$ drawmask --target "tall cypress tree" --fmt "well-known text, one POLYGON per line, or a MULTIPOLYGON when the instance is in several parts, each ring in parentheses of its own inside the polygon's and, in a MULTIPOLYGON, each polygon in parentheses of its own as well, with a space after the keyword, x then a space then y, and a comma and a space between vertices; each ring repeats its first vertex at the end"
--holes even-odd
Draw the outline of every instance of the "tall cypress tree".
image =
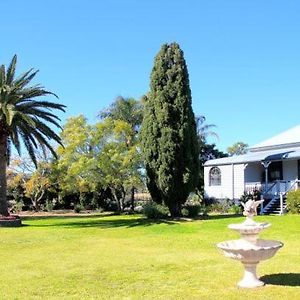
POLYGON ((197 185, 199 178, 199 149, 197 139, 195 119, 191 104, 191 95, 188 72, 183 53, 178 44, 174 43, 170 44, 164 44, 155 59, 153 69, 151 75, 151 82, 149 95, 145 103, 145 110, 141 133, 141 142, 147 175, 147 183, 149 191, 154 201, 160 203, 165 203, 168 207, 172 216, 179 216, 181 212, 181 207, 186 201, 189 194, 197 185))

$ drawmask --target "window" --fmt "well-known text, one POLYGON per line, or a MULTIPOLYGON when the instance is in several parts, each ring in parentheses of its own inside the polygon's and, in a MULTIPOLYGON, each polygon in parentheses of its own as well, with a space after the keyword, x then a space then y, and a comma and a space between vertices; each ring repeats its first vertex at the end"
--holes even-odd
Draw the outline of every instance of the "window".
POLYGON ((209 174, 209 185, 212 186, 220 186, 221 184, 221 172, 219 168, 218 167, 214 167, 210 169, 209 174))
MULTIPOLYGON (((271 182, 278 180, 283 180, 283 174, 282 161, 275 161, 270 164, 268 168, 268 181, 271 182)), ((265 177, 265 174, 264 175, 265 177)))

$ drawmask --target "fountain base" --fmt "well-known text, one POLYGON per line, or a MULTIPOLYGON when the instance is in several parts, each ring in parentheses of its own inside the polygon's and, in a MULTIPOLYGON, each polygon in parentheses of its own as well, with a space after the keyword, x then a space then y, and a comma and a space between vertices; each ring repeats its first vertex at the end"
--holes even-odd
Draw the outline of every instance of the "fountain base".
POLYGON ((256 267, 258 263, 250 263, 252 264, 242 262, 244 266, 244 276, 242 280, 238 282, 238 287, 245 288, 254 288, 259 287, 264 285, 265 283, 261 281, 257 278, 256 271, 256 267))

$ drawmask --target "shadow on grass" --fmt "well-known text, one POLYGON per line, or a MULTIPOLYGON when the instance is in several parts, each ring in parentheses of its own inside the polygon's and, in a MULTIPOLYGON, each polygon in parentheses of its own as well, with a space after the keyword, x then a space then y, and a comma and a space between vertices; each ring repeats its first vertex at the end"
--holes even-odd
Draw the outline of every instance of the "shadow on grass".
POLYGON ((202 219, 209 220, 215 220, 231 218, 237 218, 244 217, 240 214, 220 214, 216 215, 213 215, 203 216, 202 219))
POLYGON ((263 275, 260 279, 267 284, 271 285, 290 286, 294 286, 299 287, 300 285, 300 273, 279 273, 277 274, 263 275))
MULTIPOLYGON (((45 224, 30 224, 29 227, 53 227, 76 228, 91 228, 95 227, 102 228, 112 228, 123 227, 130 228, 140 226, 144 227, 153 225, 158 224, 162 224, 173 225, 177 222, 166 220, 150 220, 145 218, 127 219, 123 218, 110 220, 105 219, 106 216, 94 216, 93 219, 84 220, 80 220, 80 217, 71 217, 74 218, 78 218, 78 221, 70 221, 66 220, 65 222, 56 222, 45 224)), ((49 217, 46 219, 51 219, 56 220, 63 219, 66 217, 49 217)), ((26 223, 25 226, 29 226, 26 223)), ((44 219, 46 218, 41 218, 44 219)))
POLYGON ((63 215, 65 214, 59 215, 54 215, 36 216, 21 216, 21 219, 24 220, 45 220, 50 219, 48 220, 54 219, 52 220, 58 219, 56 220, 63 219, 71 219, 76 218, 74 219, 89 218, 101 218, 113 216, 118 215, 120 215, 112 212, 111 213, 101 214, 94 214, 88 215, 90 214, 74 215, 63 215))

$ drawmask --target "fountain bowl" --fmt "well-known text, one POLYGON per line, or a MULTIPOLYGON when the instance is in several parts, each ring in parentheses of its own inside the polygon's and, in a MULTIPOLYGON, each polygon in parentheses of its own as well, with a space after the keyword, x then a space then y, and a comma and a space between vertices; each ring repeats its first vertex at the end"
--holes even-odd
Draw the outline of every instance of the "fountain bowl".
POLYGON ((254 288, 259 287, 264 285, 264 282, 259 280, 256 274, 256 270, 257 264, 261 261, 266 260, 274 256, 276 253, 283 245, 280 241, 272 240, 268 240, 256 239, 254 244, 252 240, 247 240, 243 238, 238 240, 231 240, 218 243, 217 247, 221 249, 225 256, 239 261, 243 264, 244 268, 244 275, 242 280, 238 282, 238 286, 244 288, 254 288))
POLYGON ((256 240, 255 245, 243 239, 237 240, 231 240, 223 242, 218 243, 216 246, 222 250, 225 256, 233 259, 238 260, 244 263, 257 263, 263 260, 266 260, 274 256, 279 249, 283 246, 283 243, 273 240, 264 240, 260 239, 256 240))

